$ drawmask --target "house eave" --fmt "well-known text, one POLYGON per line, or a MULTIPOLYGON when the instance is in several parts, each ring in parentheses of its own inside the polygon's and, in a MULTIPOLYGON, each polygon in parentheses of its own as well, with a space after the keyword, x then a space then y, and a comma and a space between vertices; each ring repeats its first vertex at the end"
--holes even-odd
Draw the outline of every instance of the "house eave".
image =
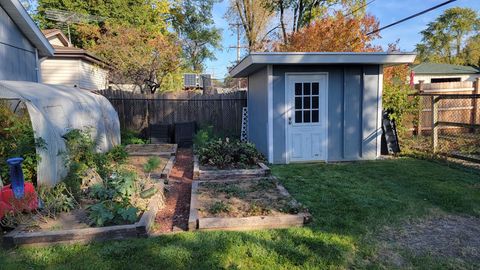
POLYGON ((252 53, 244 58, 234 67, 230 71, 230 75, 235 78, 245 77, 259 69, 269 65, 310 65, 333 64, 376 64, 387 65, 410 64, 415 60, 416 54, 414 53, 393 53, 379 52, 365 53, 343 52, 269 52, 265 53, 252 53))

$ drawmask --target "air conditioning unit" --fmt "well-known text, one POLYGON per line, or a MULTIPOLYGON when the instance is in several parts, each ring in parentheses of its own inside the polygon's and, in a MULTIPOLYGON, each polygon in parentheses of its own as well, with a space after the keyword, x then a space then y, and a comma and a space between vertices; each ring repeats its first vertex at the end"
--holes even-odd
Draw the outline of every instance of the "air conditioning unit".
POLYGON ((197 88, 200 86, 199 82, 198 75, 193 73, 188 73, 184 74, 184 88, 189 89, 193 88, 197 88))

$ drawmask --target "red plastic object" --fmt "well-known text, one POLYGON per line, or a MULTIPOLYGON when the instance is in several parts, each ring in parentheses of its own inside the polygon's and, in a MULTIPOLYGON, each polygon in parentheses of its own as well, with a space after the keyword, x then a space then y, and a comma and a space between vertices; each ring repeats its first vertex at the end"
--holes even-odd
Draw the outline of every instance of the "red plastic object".
POLYGON ((30 211, 34 210, 38 208, 38 199, 37 194, 32 183, 26 182, 24 184, 24 197, 20 199, 16 199, 10 185, 5 186, 1 189, 0 196, 0 218, 3 218, 5 214, 11 211, 30 211))

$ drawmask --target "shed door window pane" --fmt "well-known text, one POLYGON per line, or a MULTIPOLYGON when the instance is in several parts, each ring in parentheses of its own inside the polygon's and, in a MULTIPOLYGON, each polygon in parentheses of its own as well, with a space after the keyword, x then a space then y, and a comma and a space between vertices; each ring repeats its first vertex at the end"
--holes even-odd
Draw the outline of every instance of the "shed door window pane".
POLYGON ((295 110, 295 123, 302 123, 302 112, 301 110, 297 110, 296 112, 295 110))
POLYGON ((316 83, 312 83, 312 95, 319 95, 319 84, 317 81, 316 83))
POLYGON ((309 83, 303 83, 303 88, 304 86, 303 93, 305 95, 310 95, 311 91, 310 93, 310 88, 311 84, 309 83))
POLYGON ((295 123, 319 123, 319 82, 303 82, 301 83, 295 83, 294 88, 295 93, 294 100, 294 117, 295 123))
POLYGON ((302 95, 302 84, 300 83, 295 83, 295 95, 302 95))

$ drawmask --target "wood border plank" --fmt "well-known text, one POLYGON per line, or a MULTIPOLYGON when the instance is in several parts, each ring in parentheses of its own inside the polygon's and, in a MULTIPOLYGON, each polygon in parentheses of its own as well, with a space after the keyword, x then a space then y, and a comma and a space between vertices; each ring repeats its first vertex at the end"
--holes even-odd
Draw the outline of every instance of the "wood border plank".
POLYGON ((164 202, 164 183, 159 181, 156 185, 160 191, 150 199, 147 209, 136 223, 125 225, 118 225, 94 228, 73 229, 53 231, 23 232, 14 230, 3 236, 3 245, 8 248, 27 245, 42 246, 70 243, 87 243, 95 241, 112 240, 131 238, 148 237, 155 220, 156 214, 164 202))

